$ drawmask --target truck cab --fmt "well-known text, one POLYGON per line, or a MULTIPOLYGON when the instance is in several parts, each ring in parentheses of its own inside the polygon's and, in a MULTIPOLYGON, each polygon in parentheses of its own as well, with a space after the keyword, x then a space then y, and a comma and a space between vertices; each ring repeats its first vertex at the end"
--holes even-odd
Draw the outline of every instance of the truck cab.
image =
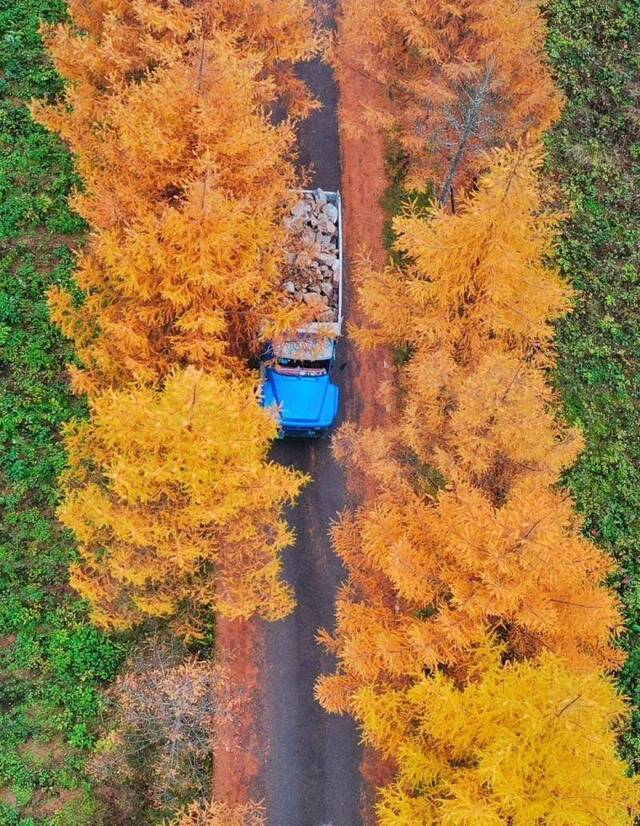
POLYGON ((340 400, 340 391, 338 386, 332 382, 332 374, 335 363, 336 342, 329 338, 320 339, 315 336, 302 334, 299 339, 278 345, 271 345, 265 355, 262 368, 263 384, 263 406, 277 408, 281 438, 319 438, 332 428, 338 415, 340 400))

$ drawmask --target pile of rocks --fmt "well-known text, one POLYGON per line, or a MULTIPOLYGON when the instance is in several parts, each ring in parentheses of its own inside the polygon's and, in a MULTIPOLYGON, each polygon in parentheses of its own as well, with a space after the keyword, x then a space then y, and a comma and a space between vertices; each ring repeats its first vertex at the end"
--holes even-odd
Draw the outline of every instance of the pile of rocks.
POLYGON ((285 219, 285 226, 290 235, 289 250, 286 257, 287 269, 283 289, 289 301, 305 304, 316 309, 315 320, 321 322, 338 322, 340 277, 338 226, 339 215, 337 206, 329 202, 325 193, 319 189, 311 193, 304 193, 292 210, 291 215, 285 219))

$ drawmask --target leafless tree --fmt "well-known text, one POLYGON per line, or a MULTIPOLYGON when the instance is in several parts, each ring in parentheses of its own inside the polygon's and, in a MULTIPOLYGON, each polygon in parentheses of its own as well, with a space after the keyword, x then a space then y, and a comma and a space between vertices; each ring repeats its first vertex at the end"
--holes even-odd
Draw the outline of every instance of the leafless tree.
POLYGON ((253 803, 233 805, 229 805, 222 803, 211 802, 202 804, 194 804, 182 813, 170 826, 265 826, 265 817, 264 808, 261 804, 253 803))
POLYGON ((491 146, 497 123, 496 106, 492 104, 496 98, 491 84, 494 76, 494 64, 488 61, 481 75, 474 83, 459 83, 456 103, 445 110, 445 116, 455 139, 447 143, 447 150, 452 156, 439 196, 439 202, 442 206, 451 194, 454 182, 462 164, 466 161, 470 151, 491 146))
POLYGON ((215 712, 216 690, 222 677, 220 669, 209 662, 188 654, 179 643, 153 638, 136 651, 128 660, 123 675, 119 677, 110 692, 112 716, 110 734, 104 739, 107 744, 94 762, 94 774, 107 783, 134 784, 143 791, 148 806, 171 807, 180 800, 207 797, 212 773, 210 763, 215 712))

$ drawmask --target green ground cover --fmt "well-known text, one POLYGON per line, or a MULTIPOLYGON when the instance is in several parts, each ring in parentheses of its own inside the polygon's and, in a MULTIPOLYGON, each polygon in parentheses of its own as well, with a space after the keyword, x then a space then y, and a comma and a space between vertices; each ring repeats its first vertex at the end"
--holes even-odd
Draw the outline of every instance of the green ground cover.
POLYGON ((559 181, 573 215, 563 228, 556 261, 579 293, 575 312, 561 323, 558 338, 559 360, 557 383, 565 404, 567 418, 581 426, 588 447, 566 480, 586 521, 585 532, 612 553, 621 568, 616 582, 625 608, 626 629, 620 640, 629 657, 619 679, 622 690, 629 696, 635 709, 632 723, 623 740, 623 752, 637 772, 640 768, 640 236, 640 3, 636 0, 548 0, 549 35, 548 48, 557 80, 568 100, 562 120, 548 140, 550 173, 559 181))
POLYGON ((58 429, 68 418, 82 413, 81 403, 69 394, 64 367, 71 356, 69 347, 49 322, 44 292, 53 284, 68 283, 74 259, 69 249, 81 240, 85 227, 69 210, 65 200, 75 180, 70 156, 60 141, 33 123, 23 102, 33 97, 56 95, 61 81, 44 57, 38 31, 39 19, 59 20, 66 10, 63 0, 0 0, 0 824, 95 824, 101 820, 83 769, 103 707, 100 686, 113 677, 124 653, 123 647, 89 625, 83 606, 66 587, 66 571, 74 552, 70 537, 59 530, 52 515, 57 501, 56 476, 65 462, 58 429))

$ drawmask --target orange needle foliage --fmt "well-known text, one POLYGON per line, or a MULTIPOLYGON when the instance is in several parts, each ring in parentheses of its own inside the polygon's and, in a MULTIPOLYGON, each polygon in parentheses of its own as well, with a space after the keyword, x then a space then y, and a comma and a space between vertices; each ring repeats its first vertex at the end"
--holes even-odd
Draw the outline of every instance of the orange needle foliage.
POLYGON ((503 668, 497 655, 483 665, 480 678, 460 690, 448 676, 421 677, 410 689, 375 692, 370 688, 357 692, 355 710, 363 725, 365 739, 398 763, 396 782, 382 789, 377 810, 381 826, 499 826, 503 824, 555 824, 559 826, 632 825, 640 797, 637 782, 625 776, 625 766, 616 756, 616 731, 626 711, 612 684, 593 673, 574 673, 556 657, 544 653, 539 662, 512 663, 503 668))
MULTIPOLYGON (((53 317, 74 341, 83 368, 73 370, 75 390, 91 393, 131 381, 152 383, 180 364, 210 369, 221 362, 239 371, 261 320, 270 319, 281 329, 294 320, 281 306, 280 281, 283 238, 281 220, 295 176, 291 160, 295 136, 290 119, 274 125, 269 114, 278 97, 275 77, 286 70, 286 61, 309 58, 317 46, 304 0, 169 3, 84 0, 70 4, 75 26, 61 26, 49 32, 48 42, 58 68, 69 81, 66 100, 54 105, 34 104, 35 116, 65 139, 74 151, 84 187, 73 199, 74 207, 94 229, 87 251, 80 256, 76 279, 85 297, 79 306, 69 293, 58 289, 51 296, 53 317), (273 32, 281 32, 276 48, 273 32)), ((295 108, 307 110, 311 102, 299 86, 295 108)))
POLYGON ((441 666, 463 679, 471 651, 490 635, 503 640, 511 656, 530 657, 550 650, 577 667, 614 666, 621 656, 608 639, 620 622, 615 596, 601 584, 611 569, 609 558, 582 536, 580 521, 567 494, 556 486, 562 470, 572 464, 582 444, 578 433, 559 424, 542 368, 552 363, 552 323, 571 305, 568 287, 545 261, 553 240, 557 217, 544 210, 536 175, 541 160, 538 152, 499 150, 489 158, 490 169, 456 216, 436 208, 430 216, 410 216, 397 220, 398 246, 410 262, 404 270, 390 269, 382 274, 360 269, 360 297, 374 326, 360 334, 364 344, 386 343, 407 345, 410 356, 402 371, 403 412, 398 426, 359 434, 347 427, 337 440, 337 456, 349 459, 370 477, 376 493, 358 512, 345 514, 334 530, 335 546, 350 575, 338 599, 336 635, 321 637, 339 657, 339 674, 321 679, 317 694, 328 709, 348 710, 358 686, 401 685, 441 666))
POLYGON ((368 107, 369 121, 388 130, 406 150, 410 166, 410 182, 419 189, 434 181, 445 197, 452 183, 466 184, 482 162, 480 151, 528 136, 535 141, 559 115, 562 99, 553 84, 543 53, 546 29, 536 0, 399 0, 344 0, 336 61, 372 77, 383 91, 375 108, 368 107))
POLYGON ((274 620, 290 612, 294 602, 289 587, 281 582, 279 553, 293 538, 280 514, 284 505, 294 501, 305 478, 267 460, 267 452, 278 427, 272 417, 255 403, 256 388, 247 380, 203 373, 192 368, 171 374, 161 391, 148 388, 105 392, 91 400, 91 421, 71 424, 66 440, 70 466, 61 481, 65 498, 58 515, 65 526, 75 532, 82 562, 71 567, 71 584, 91 602, 93 620, 101 626, 125 630, 147 617, 171 617, 182 636, 197 636, 207 611, 217 611, 230 618, 248 617, 255 613, 274 620))
POLYGON ((68 82, 63 101, 33 104, 40 122, 61 134, 73 151, 83 183, 72 204, 93 230, 79 259, 75 278, 83 299, 61 288, 50 295, 52 316, 74 343, 80 366, 71 367, 73 389, 90 397, 92 419, 68 429, 69 468, 61 483, 65 497, 59 516, 79 541, 81 562, 72 569, 71 583, 90 601, 97 625, 125 629, 148 617, 169 617, 184 636, 198 635, 207 612, 218 611, 229 617, 281 617, 294 606, 290 589, 279 580, 279 553, 293 538, 281 515, 284 504, 294 501, 304 477, 271 464, 266 455, 277 426, 258 406, 255 383, 245 363, 260 333, 287 328, 296 321, 293 311, 283 309, 280 286, 285 235, 281 224, 296 177, 292 161, 295 141, 293 119, 316 105, 293 74, 292 63, 310 58, 318 47, 307 0, 70 0, 71 23, 44 32, 58 70, 68 82), (274 107, 290 116, 274 123, 274 107))

